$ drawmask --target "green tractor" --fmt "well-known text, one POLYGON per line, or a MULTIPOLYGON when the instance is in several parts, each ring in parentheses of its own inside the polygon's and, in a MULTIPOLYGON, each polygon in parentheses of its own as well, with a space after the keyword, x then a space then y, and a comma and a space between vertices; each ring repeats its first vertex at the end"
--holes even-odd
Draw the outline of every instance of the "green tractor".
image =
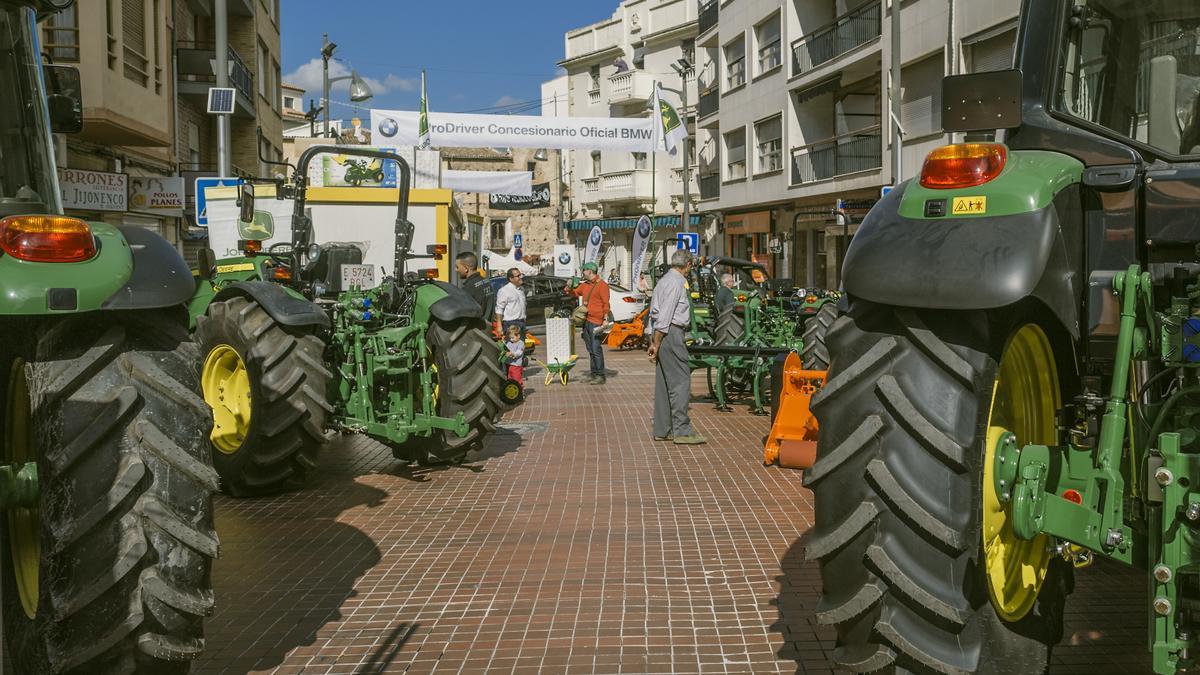
POLYGON ((831 360, 828 382, 813 398, 820 433, 816 462, 804 479, 815 493, 816 523, 806 553, 820 564, 822 592, 817 619, 836 628, 835 664, 851 671, 1038 673, 1046 670, 1077 570, 1102 557, 1146 570, 1148 633, 1156 673, 1195 668, 1200 624, 1200 132, 1200 4, 1176 0, 1024 0, 1014 70, 946 78, 943 117, 947 131, 966 133, 968 141, 933 151, 918 178, 896 188, 872 209, 851 243, 844 263, 844 312, 824 335, 831 360))
MULTIPOLYGON (((437 269, 407 270, 410 259, 442 257, 445 246, 431 246, 424 256, 410 252, 414 227, 407 219, 410 178, 408 163, 390 153, 358 147, 314 146, 301 155, 289 189, 294 201, 290 241, 261 250, 261 241, 243 241, 246 257, 202 262, 197 292, 190 305, 195 322, 195 338, 202 352, 201 391, 214 412, 213 461, 227 491, 238 497, 266 494, 300 488, 330 432, 364 433, 388 445, 399 460, 423 463, 459 462, 491 432, 500 414, 501 369, 496 345, 486 331, 480 306, 461 289, 436 280, 437 269), (355 244, 320 244, 313 241, 313 223, 306 210, 308 165, 323 152, 398 162, 399 203, 395 223, 394 275, 374 284, 374 265, 363 265, 363 250, 355 244)), ((246 188, 242 196, 241 223, 256 222, 253 193, 246 188)))
POLYGON ((209 569, 218 552, 211 498, 219 485, 205 440, 212 425, 210 412, 197 394, 196 348, 188 339, 185 304, 195 288, 185 260, 167 241, 145 229, 83 221, 63 215, 51 133, 75 133, 83 128, 78 72, 66 66, 43 65, 36 18, 64 8, 62 2, 18 2, 0 1, 0 84, 7 93, 0 103, 0 361, 0 611, 3 667, 19 673, 185 672, 204 646, 203 620, 215 607, 209 569))

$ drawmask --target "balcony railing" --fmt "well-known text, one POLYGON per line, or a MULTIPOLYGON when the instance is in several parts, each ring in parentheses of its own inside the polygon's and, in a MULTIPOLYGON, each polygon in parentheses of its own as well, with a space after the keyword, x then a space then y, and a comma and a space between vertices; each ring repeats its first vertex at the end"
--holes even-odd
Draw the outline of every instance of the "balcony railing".
POLYGON ((593 105, 600 103, 601 97, 601 92, 599 88, 595 88, 588 91, 589 103, 593 105))
POLYGON ((699 34, 703 34, 708 30, 716 26, 718 22, 719 7, 719 0, 710 0, 706 3, 700 5, 698 20, 698 28, 699 34))
POLYGON ((809 71, 879 37, 881 33, 881 3, 873 0, 839 17, 831 23, 804 36, 792 43, 793 65, 793 74, 798 75, 809 71))
POLYGON ((805 146, 792 148, 792 183, 797 185, 815 182, 861 171, 881 168, 881 127, 875 126, 852 132, 805 146))
POLYGON ((702 118, 715 113, 719 110, 719 105, 720 95, 718 87, 714 86, 700 94, 697 109, 698 118, 702 118))
MULTIPOLYGON (((178 52, 178 68, 180 76, 195 81, 215 82, 215 43, 201 43, 180 41, 178 52)), ((253 77, 250 70, 237 52, 230 46, 227 51, 230 66, 229 83, 250 101, 254 100, 254 88, 253 77)))
POLYGON ((617 104, 631 102, 645 102, 652 94, 652 77, 647 73, 640 71, 627 71, 613 75, 609 78, 610 88, 610 103, 617 104))
POLYGON ((583 190, 586 193, 598 193, 600 190, 600 177, 582 178, 583 190))
POLYGON ((719 174, 715 174, 704 175, 699 177, 699 191, 701 200, 715 199, 720 196, 720 185, 721 183, 719 174))

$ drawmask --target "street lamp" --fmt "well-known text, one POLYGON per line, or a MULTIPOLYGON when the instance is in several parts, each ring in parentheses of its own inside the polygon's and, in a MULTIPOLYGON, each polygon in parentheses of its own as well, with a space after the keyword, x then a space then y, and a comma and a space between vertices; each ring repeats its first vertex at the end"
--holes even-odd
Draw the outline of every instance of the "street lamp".
MULTIPOLYGON (((689 212, 690 192, 690 152, 691 134, 688 128, 688 105, 687 84, 688 76, 694 72, 694 65, 687 58, 680 58, 670 66, 681 77, 681 89, 677 90, 666 87, 661 88, 679 95, 681 99, 681 107, 682 123, 685 129, 684 147, 682 224, 684 232, 690 232, 689 212)), ((653 111, 656 116, 659 111, 653 111)))
POLYGON ((326 33, 323 37, 323 45, 321 51, 323 66, 323 89, 324 99, 323 136, 328 137, 329 133, 330 109, 330 86, 334 83, 349 79, 350 83, 349 96, 352 102, 362 102, 374 97, 368 85, 358 74, 356 70, 352 70, 350 76, 329 77, 329 64, 337 47, 336 43, 330 42, 326 33))

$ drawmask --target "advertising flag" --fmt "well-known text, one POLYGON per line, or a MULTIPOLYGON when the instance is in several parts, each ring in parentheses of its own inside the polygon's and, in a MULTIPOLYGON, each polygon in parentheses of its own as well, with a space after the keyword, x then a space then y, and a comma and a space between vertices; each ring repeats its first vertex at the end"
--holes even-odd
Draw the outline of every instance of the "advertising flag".
POLYGON ((428 101, 426 87, 426 80, 425 71, 422 69, 421 80, 421 92, 418 135, 418 139, 417 148, 429 150, 432 146, 432 142, 428 117, 428 101))
POLYGON ((594 226, 589 234, 585 250, 583 263, 592 262, 597 262, 603 238, 603 234, 599 225, 594 226))
POLYGON ((687 130, 676 108, 662 96, 661 86, 655 81, 653 97, 654 101, 653 108, 656 112, 657 122, 655 126, 657 137, 656 146, 660 149, 665 150, 672 155, 676 154, 677 148, 681 141, 687 137, 687 130))
POLYGON ((632 264, 631 287, 637 288, 639 277, 644 265, 652 234, 652 222, 649 216, 643 215, 638 220, 635 229, 632 245, 632 264))

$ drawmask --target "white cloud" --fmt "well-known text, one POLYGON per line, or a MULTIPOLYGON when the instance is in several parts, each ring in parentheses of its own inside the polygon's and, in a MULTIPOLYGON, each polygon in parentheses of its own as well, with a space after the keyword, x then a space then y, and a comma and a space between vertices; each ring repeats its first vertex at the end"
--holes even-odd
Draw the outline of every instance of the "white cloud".
POLYGON ((493 107, 508 106, 522 102, 522 100, 509 95, 505 95, 494 101, 493 107))
MULTIPOLYGON (((314 58, 283 76, 284 81, 305 89, 307 94, 320 98, 323 85, 323 66, 321 58, 314 58)), ((412 91, 415 87, 414 82, 390 73, 382 80, 359 74, 371 89, 373 94, 377 96, 393 91, 412 91)), ((351 70, 339 61, 331 61, 329 65, 329 78, 343 77, 351 74, 351 70)), ((349 90, 350 80, 342 80, 331 85, 332 92, 345 92, 349 90)))

